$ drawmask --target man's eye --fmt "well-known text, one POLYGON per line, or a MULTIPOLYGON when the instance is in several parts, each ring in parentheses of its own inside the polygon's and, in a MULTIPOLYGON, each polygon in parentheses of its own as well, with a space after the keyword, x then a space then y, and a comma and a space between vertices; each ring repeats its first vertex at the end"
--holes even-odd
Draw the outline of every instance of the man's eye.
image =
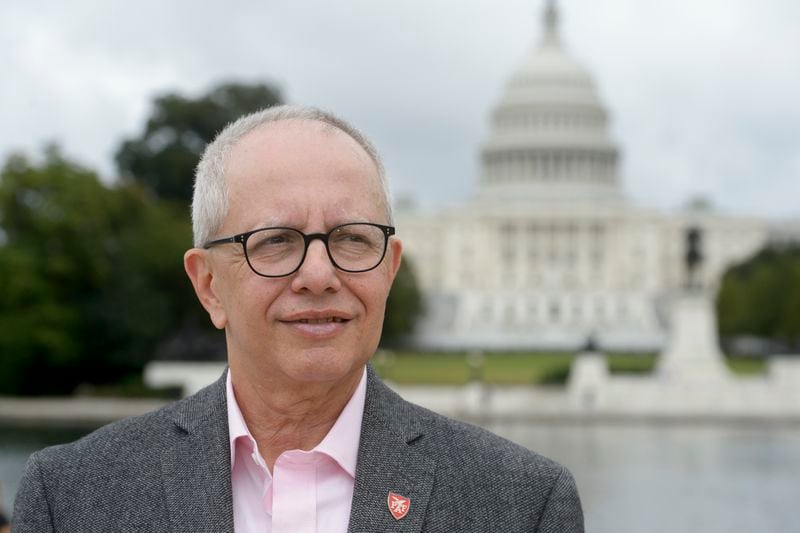
POLYGON ((284 244, 290 242, 286 235, 275 235, 273 236, 268 236, 262 240, 262 244, 267 245, 277 245, 284 244))
POLYGON ((276 231, 274 232, 264 232, 260 234, 254 234, 248 242, 248 250, 250 254, 281 253, 292 249, 301 241, 300 236, 292 232, 284 231, 276 231))
POLYGON ((358 243, 369 243, 369 239, 365 236, 360 234, 354 233, 347 233, 340 236, 338 240, 343 242, 358 243))

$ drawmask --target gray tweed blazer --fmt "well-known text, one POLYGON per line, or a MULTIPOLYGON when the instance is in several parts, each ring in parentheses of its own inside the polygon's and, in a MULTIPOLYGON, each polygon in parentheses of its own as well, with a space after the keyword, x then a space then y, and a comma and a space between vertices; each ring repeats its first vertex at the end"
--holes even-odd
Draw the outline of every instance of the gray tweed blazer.
MULTIPOLYGON (((383 532, 503 532, 583 532, 583 514, 574 481, 565 467, 479 428, 454 421, 407 402, 384 385, 370 367, 349 529, 350 533, 383 532), (390 491, 410 498, 409 513, 398 521, 388 511, 387 498, 390 491)), ((16 499, 12 524, 13 533, 44 532, 234 532, 224 374, 218 381, 194 395, 152 413, 110 424, 71 444, 56 446, 34 453, 29 459, 16 499)))

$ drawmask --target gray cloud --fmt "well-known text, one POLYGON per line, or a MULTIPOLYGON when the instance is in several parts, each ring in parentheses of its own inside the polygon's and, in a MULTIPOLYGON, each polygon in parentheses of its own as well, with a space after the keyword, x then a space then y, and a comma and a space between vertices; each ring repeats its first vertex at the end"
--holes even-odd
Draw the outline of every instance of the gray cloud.
MULTIPOLYGON (((268 80, 282 87, 288 100, 325 106, 345 116, 373 137, 384 154, 397 193, 412 193, 430 206, 465 198, 473 192, 478 172, 477 149, 488 134, 488 113, 501 94, 504 82, 537 38, 540 2, 473 0, 378 2, 365 0, 245 2, 205 5, 185 0, 124 2, 32 0, 0 4, 0 64, 5 82, 0 87, 0 154, 13 149, 35 150, 45 140, 57 138, 69 153, 112 176, 111 154, 122 137, 140 129, 154 94, 174 89, 196 95, 221 79, 268 80)), ((624 187, 639 202, 665 208, 678 206, 694 193, 705 193, 723 208, 772 216, 800 215, 796 200, 800 195, 800 102, 800 38, 794 24, 800 19, 800 5, 791 0, 707 0, 690 4, 643 0, 562 0, 562 33, 570 51, 591 70, 614 117, 613 133, 624 149, 624 187)))

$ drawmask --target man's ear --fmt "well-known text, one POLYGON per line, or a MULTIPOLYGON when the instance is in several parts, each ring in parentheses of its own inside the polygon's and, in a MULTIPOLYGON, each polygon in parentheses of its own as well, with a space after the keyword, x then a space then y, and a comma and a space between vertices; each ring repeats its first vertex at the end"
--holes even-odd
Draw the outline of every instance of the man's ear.
POLYGON ((391 237, 388 244, 389 248, 388 252, 390 280, 393 281, 399 269, 401 263, 402 249, 403 248, 401 240, 395 237, 391 237))
POLYGON ((215 281, 215 273, 209 251, 198 248, 191 248, 184 255, 184 265, 186 273, 190 279, 199 300, 208 313, 214 326, 219 329, 224 329, 227 323, 227 317, 223 303, 216 291, 218 285, 215 281))

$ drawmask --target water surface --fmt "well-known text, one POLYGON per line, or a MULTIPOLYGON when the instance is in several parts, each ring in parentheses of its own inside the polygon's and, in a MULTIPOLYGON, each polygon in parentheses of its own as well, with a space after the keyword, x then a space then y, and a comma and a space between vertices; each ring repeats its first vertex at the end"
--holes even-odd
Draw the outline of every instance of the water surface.
POLYGON ((575 476, 584 503, 587 531, 593 533, 656 533, 666 532, 739 533, 800 531, 800 428, 753 425, 720 426, 682 425, 618 425, 574 426, 505 424, 490 427, 496 432, 559 461, 570 468, 575 476))
MULTIPOLYGON (((800 531, 800 428, 753 425, 580 425, 503 423, 489 425, 493 431, 561 462, 573 471, 583 500, 588 533, 748 533, 800 531)), ((31 452, 44 446, 76 439, 81 432, 13 430, 0 428, 0 478, 5 488, 5 509, 9 510, 27 457, 31 452)))

